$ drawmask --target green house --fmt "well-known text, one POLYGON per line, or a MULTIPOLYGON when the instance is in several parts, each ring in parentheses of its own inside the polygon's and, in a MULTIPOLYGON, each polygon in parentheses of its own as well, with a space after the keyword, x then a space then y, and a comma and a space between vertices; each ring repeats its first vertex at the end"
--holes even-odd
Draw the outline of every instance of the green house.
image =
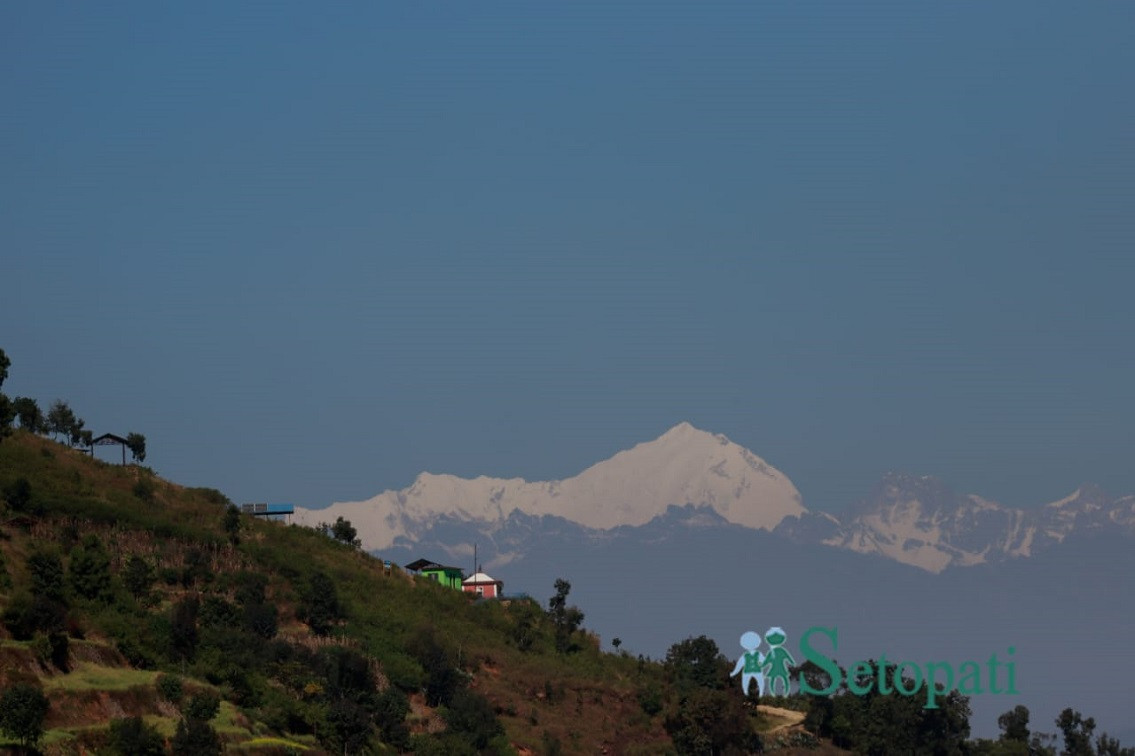
POLYGON ((442 565, 427 559, 420 559, 404 566, 406 569, 426 579, 431 579, 447 587, 460 591, 462 590, 462 583, 465 577, 464 572, 461 568, 442 565))

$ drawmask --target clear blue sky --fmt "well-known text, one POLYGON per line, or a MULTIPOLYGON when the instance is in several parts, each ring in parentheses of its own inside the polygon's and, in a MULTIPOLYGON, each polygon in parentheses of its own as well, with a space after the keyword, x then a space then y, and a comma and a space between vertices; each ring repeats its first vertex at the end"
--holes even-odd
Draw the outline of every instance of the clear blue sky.
POLYGON ((739 441, 792 476, 811 508, 841 509, 891 469, 939 475, 961 488, 1022 506, 1054 499, 1091 480, 1119 493, 1135 492, 1135 131, 1135 5, 1043 3, 464 3, 323 5, 283 3, 104 4, 31 2, 0 8, 0 345, 14 362, 6 393, 67 399, 95 432, 145 432, 154 468, 183 484, 216 486, 237 500, 274 500, 314 506, 407 486, 420 471, 559 479, 684 420, 739 441))

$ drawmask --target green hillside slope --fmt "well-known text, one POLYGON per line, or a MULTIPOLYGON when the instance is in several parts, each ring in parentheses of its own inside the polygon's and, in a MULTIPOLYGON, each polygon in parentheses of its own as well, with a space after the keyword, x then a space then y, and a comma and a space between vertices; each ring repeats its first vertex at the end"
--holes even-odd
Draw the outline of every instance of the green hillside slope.
POLYGON ((653 753, 670 747, 661 711, 641 701, 665 685, 662 665, 598 651, 598 640, 577 630, 564 653, 551 619, 535 601, 480 601, 411 576, 314 530, 234 516, 226 530, 227 499, 216 490, 179 487, 138 466, 111 465, 40 436, 18 431, 0 445, 0 614, 0 691, 27 685, 40 689, 49 702, 40 747, 49 752, 135 748, 151 731, 128 720, 135 716, 157 731, 165 745, 209 750, 209 727, 227 748, 271 752, 392 752, 411 749, 421 753, 524 752, 653 753), (213 713, 207 703, 211 692, 222 701, 213 713))

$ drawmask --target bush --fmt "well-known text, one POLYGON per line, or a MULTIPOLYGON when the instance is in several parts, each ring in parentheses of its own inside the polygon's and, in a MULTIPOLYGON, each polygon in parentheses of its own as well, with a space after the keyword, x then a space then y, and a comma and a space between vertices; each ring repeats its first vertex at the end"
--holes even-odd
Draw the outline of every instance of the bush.
POLYGON ((137 555, 132 555, 127 563, 123 578, 123 582, 128 591, 137 599, 141 600, 147 597, 154 581, 154 572, 149 563, 143 558, 137 555))
POLYGON ((136 716, 128 718, 112 720, 109 729, 108 749, 110 753, 119 756, 161 756, 165 753, 164 740, 157 730, 151 726, 147 725, 141 717, 136 716))
POLYGON ((85 537, 81 545, 72 550, 69 569, 71 583, 76 593, 85 598, 92 599, 101 599, 109 596, 111 583, 110 558, 98 537, 92 534, 85 537))
POLYGON ((12 599, 2 615, 3 622, 16 640, 30 640, 38 630, 46 633, 61 632, 64 628, 66 617, 66 607, 60 602, 40 593, 34 596, 24 593, 19 593, 12 599))
POLYGON ((485 749, 493 739, 504 731, 491 706, 485 698, 469 690, 462 690, 453 697, 444 715, 447 725, 452 731, 464 734, 469 742, 478 750, 485 749))
POLYGON ((410 710, 409 702, 405 695, 392 685, 377 697, 375 708, 375 719, 379 727, 383 742, 394 747, 400 751, 406 751, 410 746, 410 732, 405 719, 410 710))
POLYGON ((184 710, 186 717, 207 722, 217 715, 220 705, 220 697, 213 691, 205 690, 194 695, 189 701, 184 710))
POLYGON ((649 716, 652 717, 662 711, 663 703, 661 692, 656 686, 650 686, 639 691, 638 696, 638 701, 643 712, 649 716))
POLYGON ((172 752, 175 756, 219 756, 222 751, 221 742, 216 732, 207 722, 197 719, 181 719, 174 737, 171 742, 172 752))
POLYGON ((142 478, 137 481, 132 490, 133 495, 145 503, 153 503, 155 488, 152 482, 147 478, 142 478))
POLYGON ((312 632, 318 635, 328 635, 334 624, 344 617, 343 609, 338 599, 334 582, 325 573, 317 572, 312 575, 297 611, 297 616, 308 625, 312 632))
POLYGON ((157 688, 162 698, 174 704, 180 703, 184 693, 182 681, 179 676, 171 674, 163 674, 158 677, 156 682, 157 688))
POLYGON ((197 619, 199 605, 196 596, 189 596, 176 603, 172 610, 170 620, 170 651, 171 657, 177 660, 192 660, 196 652, 198 642, 197 619))
POLYGON ((64 598, 64 574, 62 562, 58 554, 51 552, 38 551, 29 555, 27 562, 28 569, 31 574, 33 594, 62 602, 64 598))
POLYGON ((266 639, 274 638, 278 629, 278 612, 275 606, 262 603, 251 603, 244 605, 242 621, 244 629, 266 639))
POLYGON ((19 512, 26 512, 31 509, 30 505, 32 497, 32 490, 29 482, 26 477, 21 477, 4 487, 3 492, 3 497, 7 502, 8 506, 14 511, 19 512))
POLYGON ((50 665, 61 671, 65 672, 69 671, 69 640, 66 634, 59 632, 53 632, 48 634, 37 633, 32 641, 31 647, 41 665, 46 666, 50 665))

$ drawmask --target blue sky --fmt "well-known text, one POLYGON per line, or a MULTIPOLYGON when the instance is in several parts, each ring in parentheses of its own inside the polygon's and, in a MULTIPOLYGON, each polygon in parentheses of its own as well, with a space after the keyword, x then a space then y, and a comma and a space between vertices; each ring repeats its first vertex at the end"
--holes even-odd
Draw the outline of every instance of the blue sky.
POLYGON ((1132 4, 546 3, 319 6, 287 3, 92 4, 35 2, 0 9, 0 345, 14 362, 6 393, 67 399, 93 430, 146 433, 152 466, 180 483, 217 486, 236 500, 292 501, 309 507, 407 486, 420 471, 559 479, 684 420, 742 443, 791 476, 811 508, 836 510, 862 496, 887 469, 939 475, 961 488, 1021 506, 1056 499, 1087 480, 1119 493, 1134 492, 1135 275, 1135 48, 1132 4))

